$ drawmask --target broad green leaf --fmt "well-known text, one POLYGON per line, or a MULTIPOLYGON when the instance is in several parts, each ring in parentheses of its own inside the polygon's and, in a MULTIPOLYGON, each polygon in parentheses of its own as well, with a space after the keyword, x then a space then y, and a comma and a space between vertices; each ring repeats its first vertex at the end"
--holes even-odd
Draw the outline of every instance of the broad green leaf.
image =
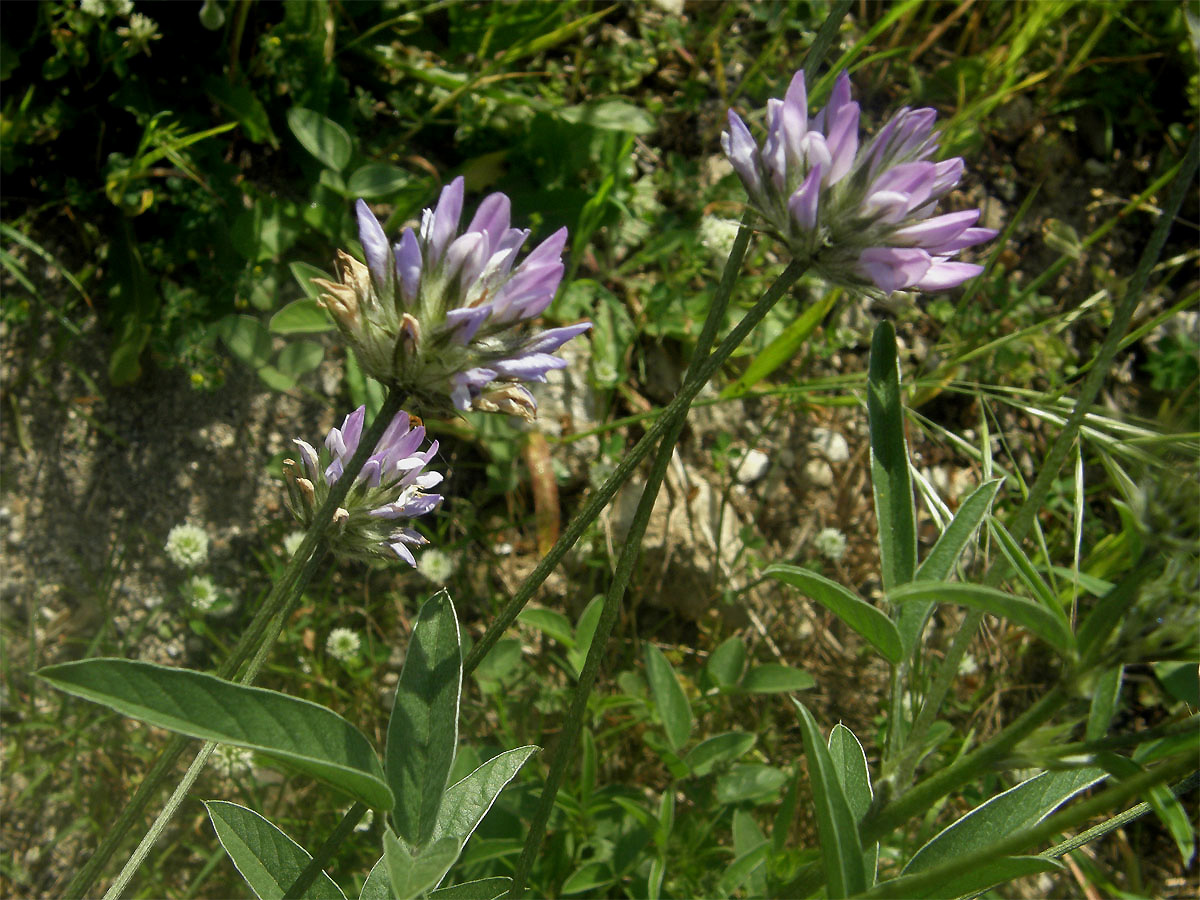
POLYGON ((722 875, 718 883, 718 888, 721 896, 731 896, 748 880, 754 876, 766 864, 770 847, 769 843, 763 843, 741 855, 736 857, 722 875))
MULTIPOLYGON (((829 751, 835 770, 843 789, 852 815, 856 823, 861 823, 874 798, 867 761, 863 748, 850 729, 839 723, 832 729, 829 740, 829 751)), ((877 869, 879 846, 877 842, 864 850, 864 869, 868 883, 872 883, 877 869)))
POLYGON ((497 900, 505 895, 511 886, 513 879, 503 876, 496 876, 472 881, 437 889, 429 894, 429 900, 497 900))
POLYGON ((273 390, 282 392, 287 391, 294 387, 296 383, 296 378, 283 372, 271 365, 265 365, 256 369, 256 373, 267 386, 273 390))
POLYGON ((567 658, 576 678, 581 674, 589 651, 596 628, 603 610, 604 598, 603 594, 597 594, 588 604, 580 616, 574 635, 575 645, 568 649, 567 658))
POLYGON ((1024 627, 1062 653, 1068 653, 1073 642, 1070 631, 1060 618, 1037 602, 983 586, 957 583, 918 582, 901 586, 889 592, 888 599, 895 604, 914 602, 954 603, 1007 619, 1024 627))
POLYGON ((312 371, 318 367, 324 358, 324 349, 320 343, 308 340, 298 340, 290 343, 281 350, 276 361, 276 367, 285 374, 293 377, 297 377, 312 371))
POLYGON ((1096 766, 1081 769, 1044 772, 990 799, 944 829, 916 852, 902 872, 907 875, 930 870, 951 862, 964 855, 985 849, 990 845, 1038 823, 1063 803, 1106 777, 1104 771, 1096 766))
POLYGON ((384 860, 394 900, 414 900, 437 886, 459 855, 460 847, 454 839, 448 838, 433 842, 416 853, 410 852, 390 829, 384 831, 384 860))
POLYGON ((839 289, 833 289, 815 303, 809 306, 759 353, 755 356, 741 376, 722 391, 721 398, 726 399, 740 397, 780 367, 794 358, 804 343, 823 320, 843 292, 839 289))
POLYGON ((903 656, 903 647, 900 635, 895 625, 886 614, 860 598, 855 593, 835 582, 810 570, 795 566, 779 564, 767 567, 765 574, 800 589, 809 597, 829 610, 877 649, 892 663, 899 663, 903 656))
MULTIPOLYGON (((260 900, 282 900, 286 892, 312 860, 310 855, 282 831, 258 813, 234 803, 222 801, 203 801, 221 843, 242 876, 260 900)), ((320 872, 302 896, 307 900, 344 900, 344 894, 326 873, 320 872)))
POLYGON ((480 766, 470 774, 446 789, 431 837, 432 842, 453 837, 461 846, 465 843, 491 807, 500 792, 512 779, 533 753, 540 749, 535 746, 525 746, 500 753, 480 766))
MULTIPOLYGON (((615 877, 611 866, 607 863, 595 862, 586 862, 569 875, 561 887, 562 894, 567 895, 589 892, 596 893, 596 889, 611 884, 615 877)), ((600 891, 599 896, 606 896, 608 892, 600 891)))
POLYGON ((654 132, 659 125, 650 113, 624 100, 605 100, 597 102, 578 105, 556 110, 558 116, 569 123, 585 125, 604 130, 619 131, 634 134, 648 134, 654 132))
POLYGON ((1176 699, 1184 701, 1194 707, 1200 706, 1200 676, 1198 678, 1197 663, 1189 661, 1162 661, 1153 663, 1152 667, 1156 677, 1170 695, 1176 699))
MULTIPOLYGON (((312 265, 299 261, 295 261, 289 264, 289 269, 294 279, 305 294, 306 299, 315 301, 319 299, 325 291, 314 282, 319 279, 336 283, 338 279, 324 270, 312 265)), ((275 330, 274 323, 271 330, 275 330)))
POLYGON ((218 332, 231 353, 240 360, 255 368, 266 365, 272 354, 272 340, 269 332, 262 325, 257 318, 245 315, 232 315, 224 318, 218 325, 218 332))
POLYGON ((372 198, 387 196, 405 188, 413 181, 413 177, 404 170, 386 163, 368 163, 355 170, 349 177, 346 188, 348 194, 355 197, 372 198))
MULTIPOLYGON (((733 851, 736 859, 745 859, 756 850, 761 848, 765 851, 770 844, 751 812, 744 809, 735 809, 732 818, 733 851)), ((767 896, 766 871, 765 866, 751 866, 746 873, 749 881, 746 893, 750 896, 767 896)))
POLYGON ((341 171, 349 163, 353 148, 351 138, 343 127, 315 111, 301 107, 292 107, 287 114, 288 123, 292 132, 303 147, 324 165, 336 171, 341 171))
POLYGON ((822 858, 830 897, 845 897, 864 891, 867 885, 863 854, 856 823, 828 748, 816 722, 802 703, 793 698, 793 702, 798 710, 810 781, 814 797, 814 809, 822 858))
POLYGON ((668 742, 672 750, 678 751, 687 743, 693 724, 691 707, 673 668, 662 652, 654 644, 646 643, 644 653, 647 675, 653 697, 664 726, 668 742))
POLYGON ((392 893, 385 856, 379 859, 370 871, 359 894, 359 900, 394 900, 392 893))
POLYGON ((317 300, 305 298, 291 302, 274 314, 270 320, 269 328, 272 333, 283 335, 322 333, 331 330, 335 327, 328 314, 317 300))
POLYGON ((456 614, 448 593, 440 591, 422 605, 409 643, 388 727, 385 763, 388 781, 396 798, 393 818, 398 834, 410 845, 422 847, 433 833, 457 745, 462 673, 461 646, 456 614))
POLYGON ((63 691, 107 706, 127 716, 192 737, 249 748, 332 785, 373 808, 388 812, 394 801, 378 759, 368 740, 354 726, 328 708, 270 690, 235 684, 212 675, 131 660, 99 658, 44 667, 37 674, 63 691))
POLYGON ((952 863, 947 864, 946 878, 934 887, 915 888, 912 883, 918 878, 925 880, 924 875, 903 876, 881 883, 873 892, 873 896, 891 898, 898 900, 953 900, 960 897, 975 896, 994 886, 1019 878, 1061 870, 1062 864, 1053 859, 1037 856, 1014 856, 1000 858, 966 869, 952 868, 952 863))
POLYGON ((693 778, 707 775, 718 765, 738 759, 752 748, 756 740, 756 736, 750 733, 733 731, 719 734, 704 740, 689 751, 684 758, 684 762, 690 767, 693 778))
POLYGON ((765 664, 752 667, 746 674, 739 687, 739 691, 745 693, 780 693, 811 689, 816 683, 812 675, 805 671, 781 664, 765 664))
POLYGON ((569 649, 575 647, 575 637, 570 622, 565 615, 554 610, 538 607, 525 607, 518 616, 519 621, 538 629, 548 636, 553 638, 569 649))
POLYGON ((739 682, 745 667, 746 651, 745 644, 739 636, 732 636, 720 644, 710 655, 706 665, 706 670, 715 684, 722 688, 732 688, 739 682))
POLYGON ((916 567, 916 533, 914 499, 904 427, 904 413, 900 388, 900 372, 893 325, 885 320, 875 330, 870 351, 867 393, 872 481, 877 520, 883 589, 888 590, 912 581, 916 567))
MULTIPOLYGON (((954 516, 918 568, 914 577, 915 581, 946 581, 952 574, 954 567, 990 509, 1003 480, 995 479, 979 486, 962 502, 954 516)), ((909 603, 900 609, 896 622, 906 654, 914 652, 926 621, 933 608, 931 603, 909 603)))
POLYGON ((778 797, 779 791, 787 780, 787 775, 781 769, 761 764, 735 764, 728 772, 718 778, 716 788, 716 800, 722 804, 735 804, 747 801, 757 801, 772 800, 778 797))

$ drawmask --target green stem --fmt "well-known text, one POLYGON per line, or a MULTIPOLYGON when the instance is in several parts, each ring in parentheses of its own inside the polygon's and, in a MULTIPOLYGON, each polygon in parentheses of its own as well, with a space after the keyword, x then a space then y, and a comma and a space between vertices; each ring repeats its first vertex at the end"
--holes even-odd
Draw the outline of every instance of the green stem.
MULTIPOLYGON (((1193 182, 1193 177, 1200 165, 1200 135, 1194 135, 1179 169, 1158 221, 1146 245, 1120 305, 1116 310, 1101 347, 1081 386, 1074 409, 1039 468, 1037 477, 1008 529, 1015 542, 1022 542, 1032 527, 1077 437, 1084 418, 1092 406, 1111 370, 1111 366, 1157 261, 1161 254, 1171 226, 1193 182)), ((910 740, 925 733, 932 724, 958 671, 958 667, 983 619, 983 612, 971 611, 966 616, 941 664, 935 681, 909 734, 910 740)), ((986 586, 997 587, 1007 577, 1010 567, 1005 557, 999 557, 983 579, 986 586)), ((896 784, 905 785, 911 772, 896 784)))
MULTIPOLYGON (((331 487, 329 495, 316 513, 302 543, 233 650, 217 671, 218 676, 231 679, 253 653, 264 654, 260 641, 272 620, 278 618, 282 626, 281 614, 310 578, 319 560, 314 560, 315 550, 325 530, 390 421, 399 411, 405 397, 400 392, 390 391, 379 413, 362 439, 343 476, 331 487)), ((91 887, 127 833, 141 817, 150 800, 158 790, 189 743, 190 738, 174 736, 92 857, 79 869, 63 895, 68 898, 83 898, 91 895, 91 887)), ((112 888, 123 889, 137 866, 131 858, 106 896, 117 897, 112 888)), ((250 683, 258 669, 253 667, 243 674, 240 683, 250 683)), ((203 746, 198 756, 207 754, 203 746)))
POLYGON ((309 863, 284 894, 284 900, 299 900, 319 873, 323 871, 337 849, 353 831, 355 827, 367 811, 366 804, 356 801, 343 817, 334 831, 318 850, 309 863))
MULTIPOLYGON (((542 840, 558 791, 570 762, 586 715, 587 703, 619 611, 621 601, 641 548, 641 541, 650 518, 656 497, 686 418, 689 403, 717 369, 709 363, 725 359, 805 271, 805 265, 793 262, 711 356, 703 357, 714 336, 739 266, 729 265, 701 335, 696 358, 704 360, 685 379, 679 395, 659 421, 665 423, 662 439, 623 547, 566 719, 543 791, 513 876, 509 898, 523 897, 525 883, 542 840)), ((738 238, 747 237, 747 229, 743 227, 738 238)))

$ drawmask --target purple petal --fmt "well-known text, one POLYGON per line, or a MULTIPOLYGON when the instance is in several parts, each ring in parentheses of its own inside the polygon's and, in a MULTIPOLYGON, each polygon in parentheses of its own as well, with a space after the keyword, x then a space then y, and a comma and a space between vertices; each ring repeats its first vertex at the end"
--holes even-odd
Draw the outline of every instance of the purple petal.
POLYGON ((522 353, 548 353, 556 350, 568 341, 593 327, 591 322, 583 322, 573 325, 560 327, 547 330, 534 336, 522 346, 522 353))
POLYGON ((487 235, 489 243, 489 251, 494 250, 503 234, 509 229, 510 213, 511 204, 508 197, 499 191, 485 198, 480 204, 467 230, 469 232, 480 232, 487 235))
POLYGON ((798 158, 804 155, 801 142, 808 132, 807 97, 804 73, 801 69, 794 74, 784 98, 780 113, 779 124, 784 145, 789 152, 789 157, 798 158))
POLYGON ((411 229, 405 229, 394 252, 396 266, 400 279, 401 293, 406 305, 412 306, 418 296, 422 272, 422 257, 418 239, 411 229))
POLYGON ((567 361, 559 357, 544 353, 532 353, 516 358, 492 363, 493 367, 500 376, 514 378, 527 381, 531 380, 544 381, 546 373, 551 370, 563 368, 567 365, 567 361))
POLYGON ((941 261, 935 261, 922 278, 914 286, 923 291, 938 291, 956 287, 983 271, 983 266, 959 262, 941 261))
POLYGON ((293 443, 299 448, 303 463, 309 474, 310 479, 314 480, 318 478, 318 456, 316 450, 308 443, 300 439, 293 439, 293 443))
POLYGON ((567 227, 562 227, 551 235, 541 243, 527 256, 518 270, 527 267, 536 267, 551 262, 559 261, 568 236, 567 227))
POLYGON ((479 276, 487 259, 487 237, 479 232, 468 232, 457 238, 452 242, 446 252, 444 266, 445 277, 449 279, 459 278, 459 285, 469 285, 479 276))
POLYGON ((783 190, 786 180, 787 169, 786 162, 786 141, 783 132, 782 116, 783 102, 776 99, 769 99, 767 105, 767 135, 762 148, 761 159, 764 166, 777 190, 783 190))
POLYGON ((385 453, 399 440, 409 432, 410 417, 404 410, 397 413, 380 439, 376 447, 376 453, 385 453))
POLYGON ((431 221, 427 243, 427 255, 429 266, 434 267, 439 264, 447 247, 457 231, 463 203, 464 187, 464 178, 460 176, 443 188, 431 221))
POLYGON ((495 295, 492 302, 494 320, 498 323, 510 322, 522 318, 531 318, 541 313, 553 299, 564 270, 561 262, 530 268, 528 258, 495 295))
POLYGON ((925 251, 914 248, 892 248, 868 248, 860 254, 857 265, 859 272, 868 278, 887 294, 914 285, 924 276, 931 266, 932 260, 925 251))
POLYGON ((996 229, 984 228, 968 228, 953 240, 937 246, 924 248, 934 256, 949 256, 966 248, 995 238, 999 233, 996 229))
POLYGON ((749 194, 753 196, 761 192, 762 182, 758 167, 758 147, 743 121, 730 109, 727 114, 730 131, 722 133, 721 140, 723 149, 749 194))
POLYGON ((402 560, 406 562, 411 566, 416 567, 416 561, 413 555, 403 543, 397 541, 386 544, 402 560))
POLYGON ((367 265, 378 290, 385 292, 392 281, 391 254, 388 242, 382 227, 365 202, 359 198, 355 205, 358 224, 359 241, 362 245, 367 265))
POLYGON ((976 209, 946 214, 927 219, 918 223, 900 228, 892 233, 891 240, 900 245, 922 247, 926 249, 944 244, 955 239, 978 220, 981 211, 976 209))
POLYGON ((836 121, 837 116, 842 109, 851 102, 851 89, 850 80, 847 72, 843 70, 837 77, 829 100, 825 108, 815 115, 811 127, 828 135, 827 125, 836 121))
POLYGON ((345 454, 348 459, 356 452, 361 435, 365 418, 365 404, 347 416, 342 427, 341 436, 345 446, 345 454))
POLYGON ((815 229, 818 215, 818 205, 821 187, 822 166, 817 165, 809 173, 805 180, 788 201, 788 209, 794 220, 804 229, 808 231, 815 229))
POLYGON ((474 337, 480 326, 488 319, 492 312, 491 304, 474 307, 452 309, 446 313, 445 321, 447 328, 453 332, 453 339, 462 346, 468 344, 474 337))
POLYGON ((860 111, 859 104, 850 102, 840 107, 835 115, 827 137, 827 142, 832 159, 831 165, 825 177, 825 185, 830 186, 840 181, 852 168, 859 147, 858 130, 860 111))

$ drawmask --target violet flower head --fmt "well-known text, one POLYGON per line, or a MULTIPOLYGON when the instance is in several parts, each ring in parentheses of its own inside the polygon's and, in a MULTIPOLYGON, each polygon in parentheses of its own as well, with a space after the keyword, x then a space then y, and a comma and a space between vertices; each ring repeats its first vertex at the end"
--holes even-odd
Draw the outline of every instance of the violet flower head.
MULTIPOLYGON (((423 424, 413 425, 409 415, 402 411, 390 423, 335 515, 326 537, 335 553, 365 559, 398 557, 411 565, 417 564, 410 548, 428 543, 419 533, 403 522, 429 513, 442 502, 443 496, 428 492, 442 481, 442 474, 424 470, 439 450, 436 439, 424 450, 419 449, 426 436, 423 424)), ((304 440, 295 439, 303 466, 288 458, 283 464, 291 512, 307 527, 329 493, 330 487, 339 480, 358 447, 363 429, 366 407, 360 407, 345 418, 342 428, 331 429, 320 453, 304 440)))
POLYGON ((405 229, 397 243, 390 244, 379 222, 361 199, 355 204, 366 265, 339 250, 340 283, 321 280, 322 302, 370 375, 406 393, 421 410, 437 416, 470 409, 509 413, 532 419, 537 411, 533 396, 520 382, 545 381, 547 372, 567 365, 553 351, 591 326, 586 322, 529 334, 517 328, 540 315, 553 299, 564 271, 561 255, 568 236, 565 227, 554 233, 517 263, 518 253, 531 232, 510 227, 510 201, 502 192, 489 195, 481 203, 466 230, 459 234, 465 184, 460 176, 445 187, 435 208, 424 210, 419 230, 405 229))
POLYGON ((886 295, 899 290, 937 291, 955 287, 983 271, 981 266, 953 260, 958 251, 996 237, 993 229, 974 227, 980 215, 979 209, 935 215, 938 202, 958 184, 965 167, 961 158, 932 162, 939 145, 935 110, 902 108, 865 145, 859 146, 859 105, 851 100, 849 77, 844 71, 838 76, 827 107, 809 117, 804 72, 796 72, 783 100, 768 100, 766 140, 760 148, 741 119, 731 109, 728 114, 729 130, 722 134, 722 146, 749 194, 751 206, 763 217, 768 231, 785 243, 796 260, 807 261, 824 279, 852 287, 877 289, 886 295))

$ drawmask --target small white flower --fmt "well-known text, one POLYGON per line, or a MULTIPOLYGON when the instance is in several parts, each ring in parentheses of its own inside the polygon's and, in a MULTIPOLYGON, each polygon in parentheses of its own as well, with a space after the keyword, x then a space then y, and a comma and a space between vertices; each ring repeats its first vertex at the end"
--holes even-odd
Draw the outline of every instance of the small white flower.
POLYGON ((349 628, 340 627, 334 629, 329 633, 326 643, 326 650, 329 655, 344 663, 352 661, 358 654, 361 642, 357 633, 349 628))
POLYGON ((183 590, 184 597, 193 610, 204 615, 211 611, 220 598, 220 592, 210 578, 202 576, 193 576, 185 584, 183 590))
POLYGON ((98 18, 104 17, 107 13, 107 9, 104 0, 80 0, 79 10, 88 15, 98 18))
POLYGON ((417 569, 428 580, 436 584, 445 584, 453 574, 454 568, 453 562, 447 554, 434 549, 423 551, 417 562, 417 569))
POLYGON ((739 222, 710 215, 705 215, 701 220, 698 231, 701 245, 711 252, 715 262, 723 265, 731 253, 739 228, 739 222))
POLYGON ((218 744, 211 754, 209 761, 211 766, 223 777, 228 779, 248 774, 252 769, 253 752, 248 749, 224 744, 218 744))
POLYGON ((365 814, 361 819, 354 827, 354 832, 363 833, 369 831, 373 822, 373 810, 368 809, 365 814))
POLYGON ((968 676, 976 674, 979 668, 977 663, 973 656, 969 654, 965 654, 960 661, 958 668, 958 674, 962 676, 968 676))
POLYGON ((167 555, 174 563, 182 568, 194 568, 207 560, 208 556, 209 539, 207 533, 200 527, 188 524, 174 526, 170 531, 164 548, 167 555))
POLYGON ((283 548, 286 555, 290 557, 294 556, 305 536, 305 532, 301 531, 293 531, 284 537, 283 542, 283 548))
POLYGON ((845 534, 834 528, 824 528, 814 537, 814 546, 821 555, 832 561, 839 561, 844 555, 847 544, 845 534))

